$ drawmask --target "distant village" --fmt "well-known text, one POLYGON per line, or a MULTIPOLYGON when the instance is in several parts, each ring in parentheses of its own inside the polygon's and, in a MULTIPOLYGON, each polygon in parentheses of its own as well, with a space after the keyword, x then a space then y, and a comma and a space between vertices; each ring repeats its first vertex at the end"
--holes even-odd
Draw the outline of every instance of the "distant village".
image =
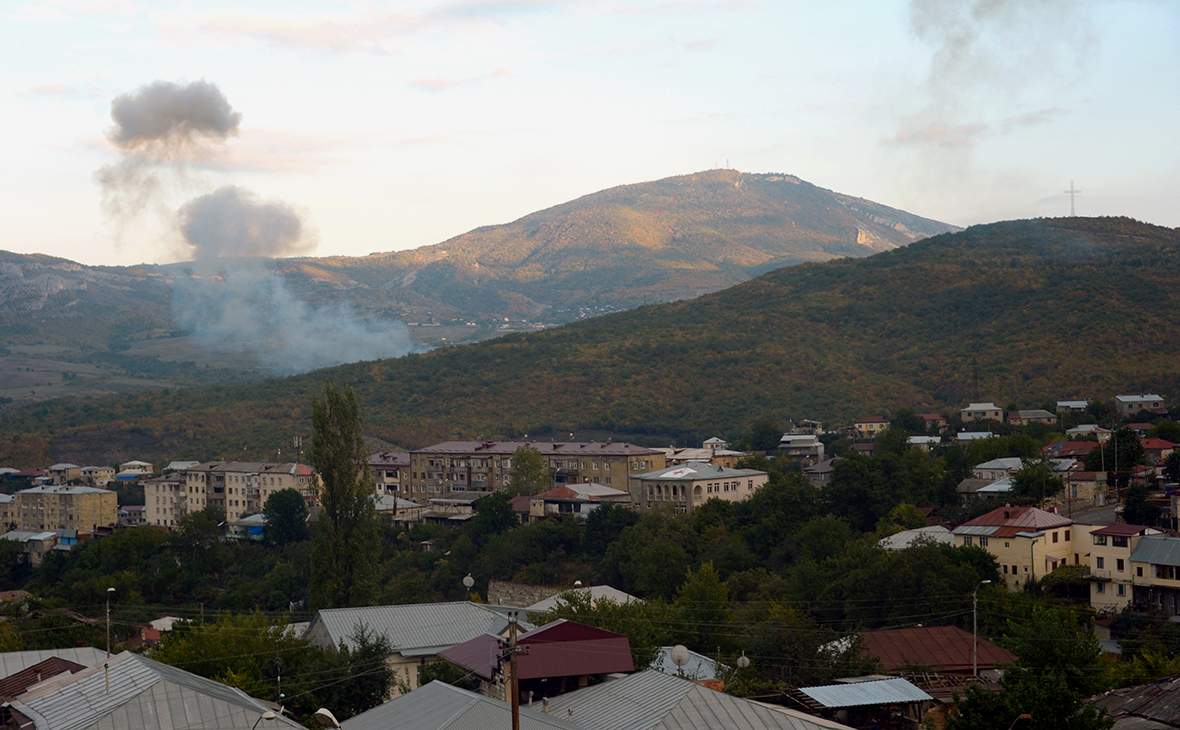
MULTIPOLYGON (((931 709, 955 704, 952 692, 981 676, 995 687, 1014 654, 955 626, 868 630, 860 636, 885 673, 821 687, 798 687, 792 706, 771 705, 723 694, 726 666, 682 646, 664 647, 652 667, 635 667, 627 636, 570 621, 531 623, 532 617, 572 600, 640 601, 608 585, 561 588, 492 580, 484 603, 415 604, 322 610, 290 631, 330 650, 348 644, 360 623, 387 639, 394 650, 388 661, 402 681, 387 702, 340 724, 329 711, 316 719, 325 727, 380 728, 506 727, 513 713, 522 727, 624 728, 640 712, 679 728, 747 727, 772 728, 915 727, 931 709), (478 682, 474 692, 438 682, 420 687, 423 666, 446 660, 478 682), (911 672, 916 663, 941 680, 921 680, 911 672), (451 717, 457 725, 440 724, 434 717, 451 717)), ((1104 618, 1132 606, 1180 617, 1180 537, 1176 536, 1179 491, 1167 474, 1176 443, 1151 435, 1169 416, 1162 397, 1152 394, 1117 395, 1106 428, 1092 421, 1090 400, 1057 401, 1054 409, 1004 409, 991 402, 970 403, 954 414, 913 413, 925 429, 905 436, 909 447, 927 452, 998 438, 996 429, 1040 426, 1051 435, 1038 462, 1065 487, 1033 504, 1011 505, 1014 481, 1031 460, 1008 456, 979 462, 956 488, 962 502, 980 515, 957 523, 918 504, 928 524, 881 536, 879 547, 890 551, 931 544, 980 547, 995 558, 1005 585, 1014 592, 1066 565, 1084 568, 1091 608, 1104 618), (1085 469, 1085 455, 1110 443, 1119 428, 1134 433, 1145 456, 1123 480, 1147 488, 1161 515, 1153 524, 1126 524, 1115 469, 1085 469)), ((836 429, 808 419, 791 424, 773 450, 735 449, 718 437, 694 447, 645 447, 623 442, 449 441, 415 450, 374 452, 367 460, 376 511, 392 524, 460 526, 477 516, 477 500, 508 489, 521 448, 539 451, 550 480, 538 493, 513 496, 509 502, 521 524, 560 518, 585 520, 604 504, 644 513, 661 507, 688 514, 714 500, 738 503, 749 499, 772 478, 767 466, 799 473, 816 489, 824 490, 841 460, 873 456, 878 437, 899 425, 885 416, 867 415, 836 429)), ((226 541, 263 541, 267 532, 264 505, 279 490, 297 490, 314 524, 320 509, 318 475, 299 462, 173 461, 161 467, 135 459, 114 466, 12 465, 0 468, 0 522, 34 567, 56 552, 127 529, 174 530, 191 514, 215 508, 226 541)), ((109 657, 95 648, 0 653, 0 726, 17 728, 158 726, 138 721, 96 724, 115 711, 131 715, 190 713, 168 727, 303 727, 282 714, 282 707, 128 651, 109 657), (69 696, 99 696, 85 707, 68 703, 69 696)), ((158 642, 178 619, 165 616, 142 627, 144 642, 158 642)), ((1118 651, 1101 621, 1095 628, 1105 647, 1118 651)), ((1100 700, 1115 714, 1128 694, 1100 700)), ((28 595, 17 590, 0 598, 17 601, 28 595)))

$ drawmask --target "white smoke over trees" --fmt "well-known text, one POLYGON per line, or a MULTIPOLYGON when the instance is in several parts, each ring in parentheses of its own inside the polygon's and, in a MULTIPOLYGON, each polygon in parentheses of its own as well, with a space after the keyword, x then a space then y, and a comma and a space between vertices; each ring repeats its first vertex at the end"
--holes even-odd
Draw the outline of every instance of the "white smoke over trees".
POLYGON ((113 99, 111 113, 114 124, 107 137, 123 157, 119 163, 102 167, 94 176, 103 190, 104 209, 120 222, 154 213, 164 216, 196 262, 189 276, 175 279, 172 292, 173 322, 190 333, 195 342, 210 351, 252 354, 271 372, 284 375, 350 362, 400 356, 415 349, 404 324, 394 321, 367 321, 345 303, 315 308, 291 293, 283 277, 255 259, 308 253, 316 247, 316 235, 297 209, 283 202, 263 201, 243 188, 228 184, 190 200, 174 210, 166 204, 167 194, 177 189, 206 186, 204 182, 187 174, 188 164, 218 155, 228 138, 239 134, 241 117, 217 86, 203 80, 185 84, 158 80, 113 99))

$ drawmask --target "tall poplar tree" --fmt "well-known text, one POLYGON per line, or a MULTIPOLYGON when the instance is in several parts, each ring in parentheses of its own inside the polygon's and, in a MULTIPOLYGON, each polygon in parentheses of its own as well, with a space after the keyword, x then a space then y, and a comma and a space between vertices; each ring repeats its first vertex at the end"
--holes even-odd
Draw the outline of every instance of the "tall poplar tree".
POLYGON ((319 499, 322 509, 315 532, 310 594, 316 608, 338 608, 370 604, 375 596, 377 561, 370 559, 379 539, 379 523, 373 498, 374 488, 366 466, 367 457, 362 434, 362 424, 356 399, 351 387, 346 384, 342 390, 329 380, 325 384, 324 398, 313 397, 313 434, 308 460, 316 470, 320 481, 319 499))

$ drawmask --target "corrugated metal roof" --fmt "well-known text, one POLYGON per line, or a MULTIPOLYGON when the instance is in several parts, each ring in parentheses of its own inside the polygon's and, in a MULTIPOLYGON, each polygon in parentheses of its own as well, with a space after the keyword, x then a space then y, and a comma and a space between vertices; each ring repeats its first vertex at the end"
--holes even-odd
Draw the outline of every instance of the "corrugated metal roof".
POLYGON ((1142 536, 1130 557, 1130 561, 1161 565, 1180 566, 1180 538, 1170 538, 1160 535, 1142 536))
POLYGON ((678 466, 673 466, 639 475, 634 475, 632 479, 649 480, 684 480, 691 481, 718 478, 740 478, 764 474, 767 473, 755 470, 741 470, 700 462, 689 462, 678 466))
MULTIPOLYGON (((509 705, 505 702, 454 687, 438 681, 434 681, 407 694, 385 703, 341 723, 344 730, 388 730, 395 727, 399 730, 487 730, 511 727, 511 711, 509 705)), ((571 730, 572 726, 561 718, 543 714, 537 710, 520 707, 520 725, 523 730, 571 730)))
POLYGON ((562 597, 575 593, 587 596, 592 604, 601 599, 606 599, 619 604, 631 602, 642 602, 638 598, 618 589, 608 585, 596 585, 588 588, 572 589, 529 605, 525 610, 529 612, 544 612, 556 607, 560 604, 567 603, 562 597))
POLYGON ((847 726, 784 708, 774 707, 724 694, 684 679, 649 670, 556 697, 550 701, 551 714, 564 719, 572 709, 572 723, 588 730, 710 730, 714 728, 740 728, 744 730, 848 730, 847 726))
MULTIPOLYGON (((973 637, 971 633, 954 626, 931 626, 865 631, 861 633, 865 646, 865 653, 880 659, 885 670, 889 673, 909 665, 921 665, 943 673, 970 672, 972 665, 973 637)), ((979 666, 986 669, 1016 661, 1015 655, 981 637, 978 642, 978 654, 979 666)))
MULTIPOLYGON (((60 675, 32 688, 12 701, 13 708, 37 721, 37 726, 56 730, 185 730, 192 727, 210 730, 242 730, 253 725, 269 707, 234 688, 125 651, 108 662, 109 672, 99 665, 73 675, 60 675)), ((268 728, 303 728, 286 717, 267 722, 268 728)))
POLYGON ((105 651, 91 647, 76 647, 59 649, 0 653, 0 680, 32 666, 51 658, 56 657, 89 667, 102 662, 105 658, 105 651))
MULTIPOLYGON (((719 667, 718 663, 708 657, 689 650, 689 662, 683 667, 678 667, 671 657, 672 646, 665 646, 660 648, 658 657, 653 663, 652 668, 665 674, 676 676, 682 676, 694 680, 713 679, 717 677, 719 667)), ((720 668, 728 668, 721 664, 720 668)))
MULTIPOLYGON (((404 656, 428 655, 458 644, 485 633, 502 634, 508 627, 507 615, 491 607, 469 602, 442 603, 410 604, 320 610, 309 625, 307 636, 319 644, 318 630, 322 628, 327 633, 332 647, 338 647, 342 641, 350 647, 356 646, 350 637, 361 624, 388 639, 392 648, 404 656)), ((523 620, 518 623, 522 631, 531 630, 535 626, 523 620)))
POLYGON ((952 532, 957 535, 991 535, 1001 528, 997 526, 987 525, 961 525, 952 532))
POLYGON ((932 697, 903 678, 885 680, 800 688, 800 692, 827 708, 837 708, 932 701, 932 697))

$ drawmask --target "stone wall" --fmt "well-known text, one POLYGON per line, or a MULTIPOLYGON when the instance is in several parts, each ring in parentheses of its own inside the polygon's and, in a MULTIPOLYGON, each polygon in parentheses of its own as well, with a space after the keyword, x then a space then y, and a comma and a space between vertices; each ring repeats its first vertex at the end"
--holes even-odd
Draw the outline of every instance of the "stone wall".
POLYGON ((487 601, 489 605, 508 605, 522 608, 558 594, 568 588, 547 586, 535 586, 505 581, 491 580, 489 583, 487 601))

